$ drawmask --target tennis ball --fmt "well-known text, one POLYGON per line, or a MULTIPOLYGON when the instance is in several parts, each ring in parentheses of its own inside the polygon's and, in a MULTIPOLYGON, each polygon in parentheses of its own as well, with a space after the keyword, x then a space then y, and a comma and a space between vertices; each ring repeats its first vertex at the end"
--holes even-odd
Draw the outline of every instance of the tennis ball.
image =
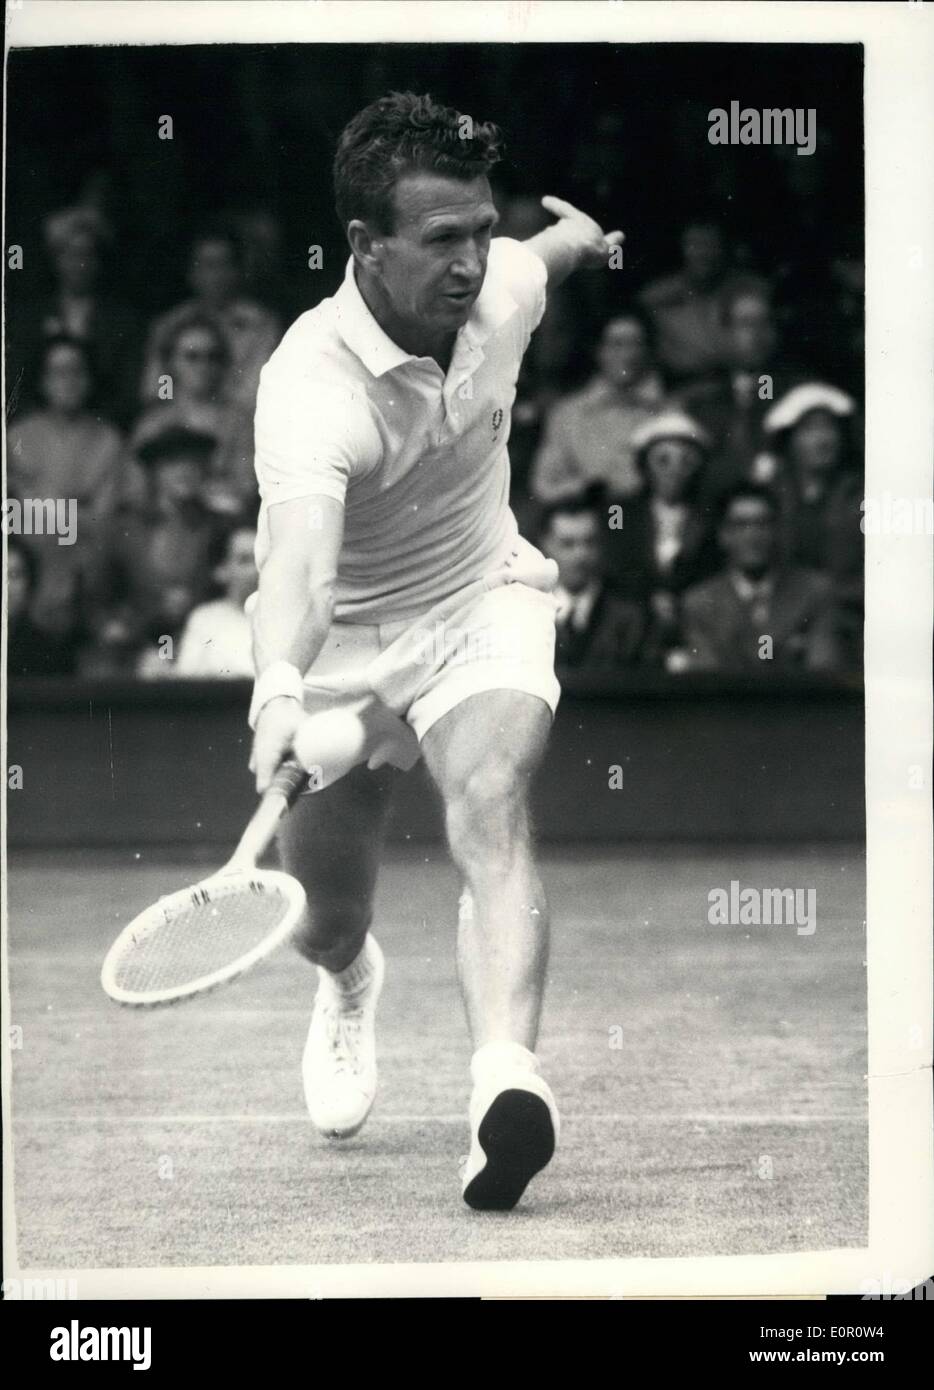
POLYGON ((358 711, 346 708, 323 711, 308 715, 301 723, 293 741, 294 755, 309 774, 313 789, 320 790, 347 774, 352 768, 366 760, 368 744, 367 730, 358 711))

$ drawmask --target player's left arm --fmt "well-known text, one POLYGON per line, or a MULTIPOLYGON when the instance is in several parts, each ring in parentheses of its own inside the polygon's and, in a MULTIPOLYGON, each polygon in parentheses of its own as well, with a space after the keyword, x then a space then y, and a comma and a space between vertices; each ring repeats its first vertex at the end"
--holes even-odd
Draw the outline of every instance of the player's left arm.
POLYGON ((613 248, 621 245, 625 235, 619 229, 606 234, 595 220, 569 203, 557 197, 546 196, 541 199, 543 207, 558 219, 554 224, 523 243, 545 263, 549 288, 553 288, 577 269, 606 267, 613 248))

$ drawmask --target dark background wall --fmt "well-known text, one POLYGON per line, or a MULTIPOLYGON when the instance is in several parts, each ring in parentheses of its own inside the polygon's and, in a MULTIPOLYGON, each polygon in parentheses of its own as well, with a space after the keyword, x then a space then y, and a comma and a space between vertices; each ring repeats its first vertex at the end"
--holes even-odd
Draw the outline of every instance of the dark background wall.
MULTIPOLYGON (((106 204, 117 231, 111 277, 115 287, 145 315, 164 309, 184 296, 185 244, 201 222, 232 206, 268 206, 283 220, 287 258, 308 306, 337 289, 347 253, 332 207, 330 168, 336 136, 356 110, 387 89, 425 90, 479 119, 494 119, 505 132, 507 158, 495 173, 501 194, 550 192, 581 201, 593 215, 626 227, 627 273, 617 287, 623 294, 675 264, 683 219, 714 208, 724 216, 740 255, 795 284, 823 273, 830 257, 862 255, 862 51, 858 45, 656 44, 358 44, 334 45, 220 45, 161 48, 111 47, 12 51, 8 60, 8 240, 39 248, 42 217, 89 192, 106 204), (800 158, 792 147, 710 146, 707 113, 734 100, 756 107, 816 108, 819 155, 800 158), (307 246, 324 246, 324 269, 309 279, 307 246), (174 140, 157 139, 158 118, 173 116, 174 140)), ((42 256, 28 256, 17 287, 24 293, 42 269, 42 256)))
MULTIPOLYGON (((535 794, 536 818, 543 838, 554 841, 739 840, 792 841, 865 838, 862 694, 836 685, 768 688, 760 683, 727 685, 684 677, 668 682, 630 680, 629 693, 565 690, 535 794), (608 769, 616 764, 623 772, 623 788, 610 790, 608 769)), ((245 715, 250 689, 241 683, 176 682, 104 686, 72 682, 17 687, 10 702, 8 762, 24 767, 24 786, 6 795, 10 847, 182 844, 232 846, 253 804, 245 715)), ((437 803, 420 766, 398 781, 391 832, 393 839, 434 840, 442 834, 437 803)))

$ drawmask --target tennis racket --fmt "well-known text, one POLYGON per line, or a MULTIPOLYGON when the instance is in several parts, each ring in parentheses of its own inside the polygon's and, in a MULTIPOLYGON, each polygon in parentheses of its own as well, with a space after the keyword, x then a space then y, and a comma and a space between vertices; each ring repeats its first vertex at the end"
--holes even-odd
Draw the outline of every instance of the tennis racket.
POLYGON ((156 1007, 201 995, 244 974, 283 943, 294 930, 305 908, 305 893, 297 879, 283 872, 257 868, 257 863, 272 841, 279 821, 310 781, 306 770, 294 759, 286 759, 261 799, 232 856, 220 871, 206 879, 163 898, 142 912, 121 931, 102 964, 101 985, 110 998, 123 1006, 156 1007))

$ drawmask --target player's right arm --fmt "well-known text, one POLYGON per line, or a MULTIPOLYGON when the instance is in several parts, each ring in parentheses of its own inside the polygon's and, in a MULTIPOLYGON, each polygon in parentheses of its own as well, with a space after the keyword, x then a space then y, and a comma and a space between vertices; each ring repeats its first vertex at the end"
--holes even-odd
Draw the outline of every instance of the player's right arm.
POLYGON ((269 508, 269 552, 260 572, 257 599, 253 614, 254 659, 259 690, 265 673, 272 675, 271 690, 290 683, 276 678, 277 673, 298 673, 290 693, 277 694, 261 705, 257 714, 251 763, 259 793, 266 789, 282 757, 289 751, 302 716, 301 679, 318 655, 327 636, 333 616, 335 586, 344 525, 344 506, 332 497, 318 495, 282 502, 269 508))

